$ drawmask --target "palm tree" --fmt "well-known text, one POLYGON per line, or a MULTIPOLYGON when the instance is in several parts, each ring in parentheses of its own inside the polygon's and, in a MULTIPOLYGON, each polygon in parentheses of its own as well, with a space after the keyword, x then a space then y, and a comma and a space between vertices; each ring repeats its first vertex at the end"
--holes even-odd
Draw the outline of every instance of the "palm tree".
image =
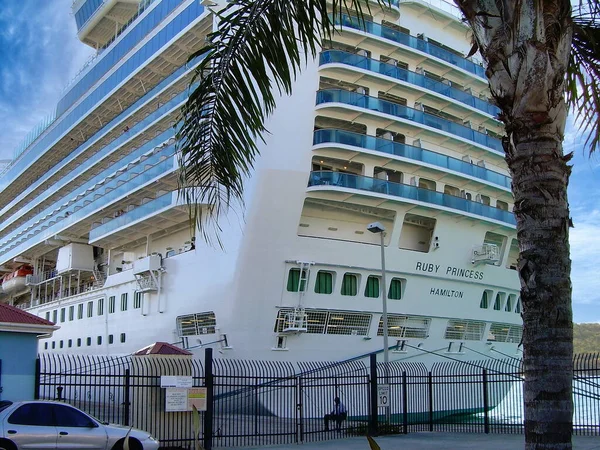
MULTIPOLYGON (((583 127, 590 130, 589 147, 594 150, 599 141, 600 73, 600 36, 599 7, 595 0, 580 4, 574 12, 568 0, 455 0, 473 32, 473 52, 479 51, 484 61, 493 99, 501 111, 499 119, 506 125, 506 135, 503 141, 508 166, 511 174, 520 251, 518 270, 522 288, 525 385, 524 391, 526 449, 571 449, 572 410, 572 324, 570 266, 568 235, 570 222, 567 194, 571 155, 564 155, 562 145, 568 108, 575 110, 583 127)), ((315 58, 322 40, 336 32, 336 17, 346 12, 355 16, 364 25, 363 10, 370 7, 359 0, 334 1, 318 0, 236 0, 220 10, 220 26, 209 38, 207 46, 192 57, 204 57, 198 69, 193 91, 183 109, 179 132, 181 167, 180 187, 190 204, 210 204, 209 215, 196 207, 192 213, 194 222, 206 233, 208 222, 217 223, 220 215, 243 197, 243 178, 250 175, 258 150, 256 141, 266 132, 265 120, 274 110, 277 91, 290 94, 295 77, 307 58, 315 58)), ((379 7, 386 8, 385 0, 379 0, 379 7)))

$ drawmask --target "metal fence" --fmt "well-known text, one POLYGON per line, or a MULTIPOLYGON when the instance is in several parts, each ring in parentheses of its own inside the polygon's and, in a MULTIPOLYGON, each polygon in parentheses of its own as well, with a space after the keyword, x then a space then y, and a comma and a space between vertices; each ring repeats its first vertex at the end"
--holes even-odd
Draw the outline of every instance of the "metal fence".
MULTIPOLYGON (((374 354, 368 358, 342 362, 276 362, 212 359, 212 351, 208 348, 203 362, 190 357, 149 355, 120 357, 40 355, 36 379, 39 398, 65 401, 107 422, 117 423, 147 430, 160 440, 163 448, 189 449, 193 447, 194 433, 198 433, 205 448, 273 445, 317 441, 352 435, 373 435, 427 431, 483 433, 523 433, 522 368, 519 360, 513 359, 464 362, 453 361, 436 363, 428 369, 423 363, 396 361, 385 365, 377 362, 374 354), (162 375, 191 376, 193 387, 207 387, 207 410, 200 413, 200 426, 194 429, 193 412, 165 412, 166 393, 159 383, 162 375), (339 397, 348 412, 337 431, 335 422, 325 431, 324 416, 332 411, 335 397, 339 397)), ((574 361, 574 434, 600 436, 600 354, 578 355, 574 361)))

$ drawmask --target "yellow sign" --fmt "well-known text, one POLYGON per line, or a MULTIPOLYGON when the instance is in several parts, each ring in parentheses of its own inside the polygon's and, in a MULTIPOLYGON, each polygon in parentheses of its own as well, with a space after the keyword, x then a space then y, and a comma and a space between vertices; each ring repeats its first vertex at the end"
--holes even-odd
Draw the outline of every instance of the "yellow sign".
POLYGON ((207 388, 203 387, 198 388, 192 388, 188 389, 188 410, 193 410, 194 405, 198 411, 207 411, 207 388))

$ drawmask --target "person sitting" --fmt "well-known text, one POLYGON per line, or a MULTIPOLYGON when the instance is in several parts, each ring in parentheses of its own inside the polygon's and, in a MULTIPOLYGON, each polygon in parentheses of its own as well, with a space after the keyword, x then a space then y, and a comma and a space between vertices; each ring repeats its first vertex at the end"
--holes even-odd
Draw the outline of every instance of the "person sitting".
POLYGON ((347 419, 347 411, 345 405, 341 402, 339 397, 334 397, 334 408, 331 413, 324 416, 325 431, 329 431, 329 421, 334 421, 336 425, 336 429, 339 433, 341 430, 341 425, 343 421, 347 419))

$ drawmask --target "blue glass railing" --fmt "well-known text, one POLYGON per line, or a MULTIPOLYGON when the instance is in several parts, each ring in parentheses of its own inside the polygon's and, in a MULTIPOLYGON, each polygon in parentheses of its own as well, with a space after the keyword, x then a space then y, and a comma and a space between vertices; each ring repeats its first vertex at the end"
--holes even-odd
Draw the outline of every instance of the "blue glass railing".
MULTIPOLYGON (((59 116, 65 111, 79 98, 83 95, 105 74, 117 63, 136 45, 174 10, 183 0, 164 0, 158 5, 141 20, 130 29, 118 43, 101 55, 95 63, 65 94, 58 103, 57 108, 57 115, 59 116)), ((89 14, 92 15, 104 0, 88 0, 87 3, 98 2, 97 7, 89 14)))
POLYGON ((362 56, 338 50, 329 50, 321 53, 320 58, 320 65, 331 63, 340 63, 364 69, 382 74, 432 91, 453 99, 484 112, 495 117, 500 112, 499 108, 468 93, 422 75, 399 67, 362 56))
POLYGON ((331 89, 317 91, 317 105, 328 103, 342 103, 394 116, 427 126, 468 140, 494 150, 499 153, 504 153, 501 141, 485 134, 474 130, 470 128, 425 112, 392 102, 344 90, 331 89))
POLYGON ((505 188, 511 188, 511 181, 510 177, 464 161, 431 151, 405 144, 393 142, 389 140, 343 130, 327 129, 315 130, 313 142, 315 145, 327 143, 335 143, 377 151, 402 157, 430 164, 487 181, 505 188))
MULTIPOLYGON (((92 92, 67 115, 58 119, 56 125, 42 138, 18 161, 14 164, 0 180, 0 191, 4 190, 9 184, 22 174, 24 170, 34 162, 44 153, 49 150, 55 141, 61 137, 74 125, 87 116, 91 109, 137 69, 152 56, 161 52, 161 48, 165 45, 177 34, 194 20, 200 16, 204 9, 198 2, 193 2, 181 13, 151 39, 92 92)), ((130 32, 127 36, 133 36, 130 32)), ((163 4, 165 0, 159 6, 163 4)))
POLYGON ((37 227, 54 219, 53 218, 61 215, 63 211, 55 211, 62 205, 93 187, 110 175, 169 139, 174 136, 174 129, 169 129, 153 139, 96 175, 72 192, 54 202, 49 206, 24 223, 19 225, 15 230, 4 236, 0 246, 5 245, 13 241, 24 233, 28 233, 32 227, 37 227), (49 214, 53 214, 47 218, 46 218, 49 214))
POLYGON ((77 11, 75 15, 76 24, 79 31, 82 27, 106 0, 86 0, 77 11))
MULTIPOLYGON (((164 89, 173 83, 198 63, 200 59, 178 69, 115 118, 80 146, 50 171, 47 172, 39 179, 0 210, 0 215, 5 213, 33 191, 43 184, 56 173, 75 159, 109 133, 123 128, 122 122, 129 118, 134 112, 150 101, 164 89)), ((46 198, 66 185, 72 180, 97 162, 108 155, 119 146, 133 137, 154 122, 160 119, 160 117, 187 99, 187 95, 182 92, 131 128, 128 132, 119 136, 99 152, 88 158, 76 168, 62 178, 62 182, 53 186, 52 190, 47 190, 37 196, 34 203, 27 204, 9 218, 4 220, 0 226, 1 230, 21 215, 29 211, 46 198)))
MULTIPOLYGON (((63 215, 52 219, 52 221, 45 223, 31 231, 16 242, 0 248, 0 257, 5 261, 19 255, 32 246, 50 237, 83 219, 88 215, 96 212, 118 198, 130 193, 144 184, 175 170, 174 159, 176 157, 172 155, 159 162, 153 161, 155 165, 131 178, 132 173, 128 171, 117 177, 104 185, 104 194, 96 198, 98 192, 92 193, 92 197, 83 198, 72 204, 62 212, 63 215)), ((145 166, 152 163, 147 160, 141 163, 145 166)), ((172 154, 174 149, 170 148, 172 154)))
POLYGON ((485 69, 481 66, 463 57, 424 40, 396 30, 371 22, 365 22, 364 26, 354 17, 343 15, 341 20, 337 16, 334 21, 336 24, 366 32, 398 43, 431 55, 438 58, 479 77, 485 78, 485 69))
POLYGON ((357 175, 337 172, 323 171, 317 171, 310 174, 308 186, 336 186, 394 196, 445 207, 506 223, 512 225, 516 225, 516 221, 512 212, 500 209, 462 198, 413 186, 357 175))
POLYGON ((168 193, 131 210, 114 219, 107 222, 91 230, 89 234, 90 243, 95 240, 135 221, 151 215, 164 208, 170 206, 173 202, 173 197, 172 193, 168 193))

